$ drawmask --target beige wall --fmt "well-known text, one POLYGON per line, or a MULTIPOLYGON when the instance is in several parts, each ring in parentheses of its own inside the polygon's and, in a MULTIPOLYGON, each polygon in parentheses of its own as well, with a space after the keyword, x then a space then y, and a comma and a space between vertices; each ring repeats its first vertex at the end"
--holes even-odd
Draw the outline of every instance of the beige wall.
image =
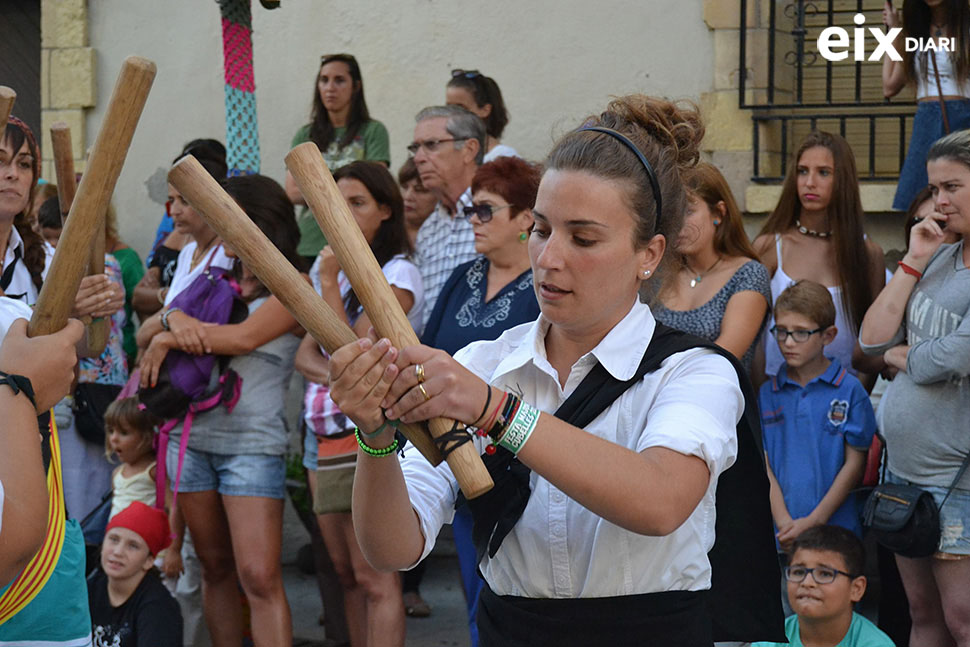
MULTIPOLYGON (((713 35, 703 21, 701 0, 608 0, 597 4, 578 0, 541 1, 497 0, 487 3, 422 0, 335 2, 286 0, 278 10, 267 11, 253 0, 255 68, 263 172, 281 181, 284 157, 295 129, 307 121, 313 84, 321 53, 354 52, 362 66, 369 109, 390 130, 393 170, 404 161, 413 126, 413 115, 424 105, 442 102, 450 69, 474 67, 498 79, 512 116, 503 140, 528 158, 541 159, 558 133, 575 126, 582 116, 602 108, 609 95, 638 91, 696 100, 711 88, 713 76, 713 35)), ((159 200, 164 170, 187 140, 205 135, 225 139, 221 35, 218 6, 210 0, 176 0, 132 3, 120 0, 88 1, 90 45, 97 52, 96 107, 87 112, 87 145, 94 141, 122 58, 133 53, 156 61, 159 72, 115 194, 123 235, 141 254, 148 248, 162 208, 148 195, 151 184, 159 200)))

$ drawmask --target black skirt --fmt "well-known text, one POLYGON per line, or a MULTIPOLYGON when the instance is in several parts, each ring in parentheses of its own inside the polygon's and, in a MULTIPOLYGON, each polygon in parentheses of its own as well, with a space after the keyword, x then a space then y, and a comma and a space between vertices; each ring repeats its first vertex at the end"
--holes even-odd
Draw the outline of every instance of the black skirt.
POLYGON ((675 591, 617 597, 571 599, 538 599, 496 595, 486 584, 480 595, 477 613, 480 647, 509 647, 547 645, 559 647, 589 647, 593 645, 608 645, 612 647, 710 647, 713 643, 706 591, 675 591))

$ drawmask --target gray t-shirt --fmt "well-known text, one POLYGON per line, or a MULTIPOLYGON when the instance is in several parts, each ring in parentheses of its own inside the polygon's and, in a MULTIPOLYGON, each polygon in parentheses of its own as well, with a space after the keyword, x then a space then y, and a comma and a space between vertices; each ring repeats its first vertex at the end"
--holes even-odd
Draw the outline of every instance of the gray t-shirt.
MULTIPOLYGON (((910 347, 906 372, 900 372, 889 385, 880 403, 877 420, 887 442, 889 470, 901 477, 919 484, 948 487, 970 449, 970 311, 970 271, 963 263, 963 242, 941 246, 930 260, 922 278, 914 289, 907 304, 904 323, 888 343, 871 346, 863 344, 861 349, 868 354, 880 354, 906 340, 910 347)), ((970 490, 970 470, 962 478, 957 488, 970 490)))
MULTIPOLYGON (((241 396, 232 412, 228 413, 222 405, 197 415, 192 424, 188 446, 194 450, 222 454, 253 454, 284 455, 288 447, 284 414, 285 393, 293 368, 293 360, 301 339, 287 332, 245 355, 233 356, 229 365, 242 379, 241 396)), ((248 304, 250 315, 265 302, 267 298, 259 298, 248 304)), ((178 443, 181 435, 182 423, 171 431, 171 442, 178 443)))

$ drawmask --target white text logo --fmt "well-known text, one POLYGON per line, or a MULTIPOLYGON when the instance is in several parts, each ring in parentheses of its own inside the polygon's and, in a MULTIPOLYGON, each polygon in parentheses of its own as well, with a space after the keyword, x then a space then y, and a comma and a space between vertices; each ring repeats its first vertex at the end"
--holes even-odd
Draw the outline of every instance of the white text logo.
MULTIPOLYGON (((878 27, 861 28, 865 21, 865 15, 857 13, 853 20, 858 27, 854 29, 851 41, 848 30, 842 27, 832 26, 825 28, 820 34, 817 40, 817 48, 822 57, 829 61, 841 61, 848 57, 851 47, 854 61, 877 61, 887 54, 891 60, 901 61, 902 57, 893 43, 902 30, 899 26, 888 30, 888 34, 878 27), (867 58, 865 50, 867 28, 876 41, 876 47, 867 58)), ((935 41, 930 39, 907 37, 904 41, 904 48, 906 52, 955 51, 955 38, 939 38, 935 41)))

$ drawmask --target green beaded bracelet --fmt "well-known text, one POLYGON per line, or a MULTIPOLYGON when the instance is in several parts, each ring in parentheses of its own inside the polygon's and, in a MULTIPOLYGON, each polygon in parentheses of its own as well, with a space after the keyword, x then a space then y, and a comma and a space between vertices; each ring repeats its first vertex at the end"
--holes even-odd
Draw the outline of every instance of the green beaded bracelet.
POLYGON ((396 437, 391 445, 382 449, 376 449, 369 446, 364 442, 359 428, 355 428, 355 434, 359 447, 367 454, 376 457, 382 457, 394 454, 397 450, 399 446, 399 442, 396 437))

